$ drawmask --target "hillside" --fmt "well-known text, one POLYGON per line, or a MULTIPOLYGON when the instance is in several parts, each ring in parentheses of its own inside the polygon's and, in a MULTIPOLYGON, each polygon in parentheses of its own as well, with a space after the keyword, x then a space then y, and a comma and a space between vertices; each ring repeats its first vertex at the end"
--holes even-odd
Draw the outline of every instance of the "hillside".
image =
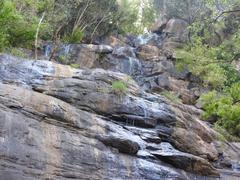
MULTIPOLYGON (((114 1, 105 2, 87 1, 73 2, 80 6, 73 11, 71 2, 43 1, 36 4, 31 1, 17 1, 5 0, 0 9, 0 22, 2 30, 0 36, 0 120, 0 180, 28 180, 47 179, 52 180, 83 179, 100 180, 104 179, 121 180, 126 179, 147 180, 170 179, 183 180, 187 179, 214 180, 236 180, 240 178, 240 118, 240 102, 239 39, 239 12, 237 4, 229 7, 224 4, 220 4, 224 9, 220 12, 219 20, 210 27, 208 23, 217 17, 214 11, 212 16, 206 14, 214 5, 208 6, 206 1, 202 6, 208 21, 193 18, 190 7, 186 14, 172 14, 175 0, 164 5, 164 10, 153 23, 152 15, 156 16, 165 1, 150 1, 141 8, 135 11, 135 15, 124 20, 116 19, 116 12, 122 12, 121 8, 126 8, 127 2, 122 1, 121 7, 114 1), (95 18, 95 7, 99 7, 100 19, 96 19, 97 27, 90 25, 80 30, 85 23, 90 24, 89 20, 82 17, 95 18), (33 30, 12 28, 17 24, 23 26, 28 19, 32 20, 33 30), (60 18, 57 9, 65 5, 65 16, 69 13, 68 23, 64 24, 66 16, 60 18), (27 30, 29 36, 17 35, 19 31, 27 30), (37 20, 30 18, 29 13, 35 16, 37 20), (79 21, 74 21, 76 13, 79 21), (233 8, 229 13, 226 8, 233 8)), ((136 4, 132 4, 130 10, 124 9, 124 13, 129 13, 136 4)))

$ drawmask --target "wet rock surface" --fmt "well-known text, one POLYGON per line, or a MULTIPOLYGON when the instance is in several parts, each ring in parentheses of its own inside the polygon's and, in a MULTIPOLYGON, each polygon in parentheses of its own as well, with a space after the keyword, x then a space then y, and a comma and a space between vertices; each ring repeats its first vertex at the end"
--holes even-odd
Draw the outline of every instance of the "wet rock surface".
POLYGON ((208 175, 217 176, 217 178, 219 174, 218 173, 207 161, 202 158, 186 153, 185 153, 178 151, 172 147, 169 143, 162 143, 156 150, 151 152, 151 154, 155 155, 157 157, 161 160, 170 164, 171 164, 177 168, 185 169, 185 170, 193 172, 199 172, 203 175, 208 175))
POLYGON ((239 145, 221 142, 217 140, 217 133, 204 122, 199 119, 202 112, 195 107, 187 104, 192 104, 202 91, 189 72, 176 72, 171 52, 163 48, 162 41, 163 37, 156 34, 150 34, 132 38, 131 44, 125 39, 120 40, 112 38, 108 41, 110 45, 72 45, 66 54, 74 57, 71 62, 79 64, 81 69, 75 69, 68 66, 42 60, 26 60, 6 55, 0 55, 0 179, 79 179, 220 179, 229 179, 239 177, 239 145), (185 104, 172 102, 159 94, 164 90, 168 90, 179 93, 179 96, 185 104), (122 93, 117 93, 113 88, 113 82, 124 82, 127 88, 122 93))

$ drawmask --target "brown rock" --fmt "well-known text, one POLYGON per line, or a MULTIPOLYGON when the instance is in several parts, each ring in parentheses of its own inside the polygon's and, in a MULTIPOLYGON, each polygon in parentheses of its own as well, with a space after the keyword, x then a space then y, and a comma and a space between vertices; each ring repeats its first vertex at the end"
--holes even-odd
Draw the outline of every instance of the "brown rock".
POLYGON ((168 40, 170 41, 177 42, 185 42, 187 41, 187 37, 188 31, 187 32, 188 23, 183 20, 174 18, 175 19, 170 19, 167 23, 166 28, 162 31, 168 34, 172 39, 168 40))
POLYGON ((157 47, 156 46, 148 45, 143 45, 138 48, 138 52, 137 54, 138 58, 139 58, 146 61, 156 61, 161 60, 161 56, 164 56, 163 52, 157 47))

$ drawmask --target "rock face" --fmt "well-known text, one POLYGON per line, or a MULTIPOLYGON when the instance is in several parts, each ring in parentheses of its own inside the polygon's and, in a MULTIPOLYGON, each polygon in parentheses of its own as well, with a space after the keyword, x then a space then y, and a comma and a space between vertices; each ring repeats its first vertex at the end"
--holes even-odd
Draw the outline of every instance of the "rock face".
POLYGON ((162 18, 157 21, 156 22, 151 29, 151 32, 162 34, 162 33, 166 35, 165 43, 164 44, 164 48, 173 48, 182 47, 183 43, 187 42, 189 40, 188 37, 188 29, 187 31, 188 24, 187 22, 181 19, 175 18, 168 19, 166 18, 162 18))
MULTIPOLYGON (((124 65, 120 70, 113 66, 109 67, 112 71, 97 68, 89 69, 74 69, 69 66, 62 65, 47 61, 37 61, 25 60, 6 55, 0 55, 0 171, 1 179, 19 180, 46 179, 176 179, 217 179, 221 176, 225 178, 233 177, 214 168, 213 163, 219 161, 219 155, 222 154, 221 159, 226 158, 235 160, 240 154, 227 144, 223 144, 226 149, 221 149, 222 146, 217 145, 216 132, 199 119, 201 111, 192 106, 172 103, 165 98, 150 91, 146 92, 140 85, 142 81, 134 81, 129 75, 136 79, 147 74, 146 72, 138 73, 138 68, 144 69, 142 63, 146 60, 139 60, 135 54, 135 49, 114 49, 119 47, 114 47, 112 53, 107 55, 106 58, 111 58, 118 62, 122 59, 134 59, 139 62, 139 66, 132 66, 132 71, 125 71, 128 75, 115 71, 126 70, 124 65), (126 90, 119 94, 113 90, 112 83, 118 81, 124 82, 127 86, 126 90), (136 70, 137 74, 130 74, 136 70)), ((164 72, 172 70, 174 65, 167 65, 160 61, 151 61, 151 63, 159 62, 170 67, 160 70, 164 72)))
MULTIPOLYGON (((77 44, 71 45, 73 44, 70 44, 66 45, 61 45, 58 50, 55 54, 53 58, 58 59, 61 63, 66 64, 79 64, 80 67, 91 68, 92 68, 95 62, 96 61, 100 58, 102 54, 107 54, 112 52, 113 50, 114 49, 110 46, 106 45, 83 44, 77 44)), ((49 56, 50 56, 51 52, 53 48, 51 44, 45 46, 45 52, 44 54, 45 58, 49 56)))

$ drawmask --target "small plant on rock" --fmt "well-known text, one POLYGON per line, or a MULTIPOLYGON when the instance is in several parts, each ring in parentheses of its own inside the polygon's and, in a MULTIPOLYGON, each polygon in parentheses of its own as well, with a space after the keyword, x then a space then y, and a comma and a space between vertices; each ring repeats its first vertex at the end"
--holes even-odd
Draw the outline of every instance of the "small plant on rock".
POLYGON ((121 95, 126 93, 128 87, 126 83, 120 80, 112 82, 112 90, 117 94, 121 95))
POLYGON ((81 68, 80 67, 80 64, 70 64, 71 67, 77 69, 81 68))

